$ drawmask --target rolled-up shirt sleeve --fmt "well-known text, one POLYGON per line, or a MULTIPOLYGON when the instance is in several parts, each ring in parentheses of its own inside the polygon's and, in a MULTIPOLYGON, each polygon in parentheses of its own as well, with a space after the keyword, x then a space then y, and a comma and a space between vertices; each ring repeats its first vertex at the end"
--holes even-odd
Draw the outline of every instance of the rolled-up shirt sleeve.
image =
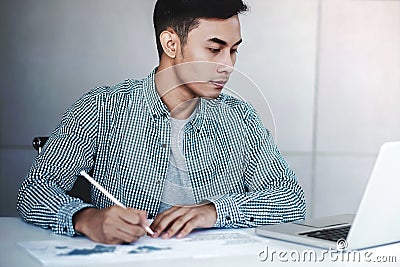
POLYGON ((42 151, 36 158, 28 174, 22 184, 19 191, 17 202, 17 210, 24 221, 46 228, 50 228, 56 233, 72 236, 76 234, 73 225, 73 215, 78 211, 85 208, 94 206, 84 202, 78 198, 72 197, 66 194, 73 186, 81 170, 90 171, 93 165, 93 161, 96 151, 96 113, 96 103, 89 93, 80 99, 69 109, 65 113, 60 124, 53 132, 44 146, 42 151))

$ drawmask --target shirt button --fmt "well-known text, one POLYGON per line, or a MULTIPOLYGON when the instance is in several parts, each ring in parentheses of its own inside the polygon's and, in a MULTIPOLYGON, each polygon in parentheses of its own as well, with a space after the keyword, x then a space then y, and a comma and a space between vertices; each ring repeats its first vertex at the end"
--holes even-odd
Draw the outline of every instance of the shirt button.
POLYGON ((161 180, 159 180, 161 179, 157 180, 157 184, 161 184, 161 180))
POLYGON ((149 219, 153 219, 154 217, 154 215, 152 214, 148 214, 147 218, 149 219))
POLYGON ((165 144, 160 145, 164 148, 166 148, 168 146, 165 144))
POLYGON ((224 218, 229 221, 231 220, 231 217, 228 215, 224 218))
POLYGON ((250 217, 250 222, 253 222, 254 221, 254 217, 250 217))

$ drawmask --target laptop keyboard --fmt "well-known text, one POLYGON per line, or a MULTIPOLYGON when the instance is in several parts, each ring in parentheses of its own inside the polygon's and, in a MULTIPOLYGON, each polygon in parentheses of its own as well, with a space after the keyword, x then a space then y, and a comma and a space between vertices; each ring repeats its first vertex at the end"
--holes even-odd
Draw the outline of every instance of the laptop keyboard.
POLYGON ((346 239, 350 229, 350 225, 347 226, 332 228, 321 230, 314 231, 301 233, 298 235, 305 235, 311 237, 327 240, 336 242, 340 239, 346 239))

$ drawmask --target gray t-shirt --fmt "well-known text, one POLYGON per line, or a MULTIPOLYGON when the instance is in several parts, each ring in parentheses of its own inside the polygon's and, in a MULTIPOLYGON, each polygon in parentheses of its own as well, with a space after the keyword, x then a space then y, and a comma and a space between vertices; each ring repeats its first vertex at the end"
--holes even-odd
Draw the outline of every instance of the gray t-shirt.
POLYGON ((192 187, 188 174, 183 149, 184 127, 194 116, 196 113, 196 108, 189 118, 182 120, 176 119, 171 117, 171 151, 170 160, 167 172, 167 176, 164 184, 164 188, 159 209, 159 213, 175 205, 190 205, 195 204, 192 187))

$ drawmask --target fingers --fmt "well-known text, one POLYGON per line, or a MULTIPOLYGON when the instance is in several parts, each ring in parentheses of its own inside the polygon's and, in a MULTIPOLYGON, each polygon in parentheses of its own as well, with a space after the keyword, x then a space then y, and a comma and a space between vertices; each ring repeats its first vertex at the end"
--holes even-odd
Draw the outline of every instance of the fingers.
POLYGON ((146 212, 128 208, 125 209, 117 206, 113 206, 102 210, 98 210, 99 214, 96 217, 97 224, 94 223, 89 226, 93 229, 88 233, 85 233, 89 238, 95 241, 109 244, 130 243, 138 240, 138 239, 146 234, 146 230, 142 227, 146 219, 146 212))
MULTIPOLYGON (((121 232, 129 235, 133 237, 140 237, 145 235, 147 233, 141 224, 130 224, 123 220, 116 220, 113 224, 116 229, 121 232)), ((123 240, 126 241, 128 240, 123 240)))
POLYGON ((123 209, 125 208, 116 207, 117 212, 119 217, 126 222, 126 223, 135 225, 138 224, 144 223, 146 220, 147 215, 145 211, 133 209, 134 208, 129 208, 123 209))
POLYGON ((152 221, 151 227, 157 236, 158 237, 160 233, 162 233, 168 226, 172 218, 168 220, 168 216, 169 218, 177 209, 178 211, 178 207, 175 206, 157 215, 153 222, 152 221))
POLYGON ((152 236, 155 238, 159 237, 162 233, 167 231, 175 220, 184 214, 185 214, 184 208, 182 207, 175 206, 159 214, 155 219, 151 225, 151 227, 153 230, 155 234, 152 236))
POLYGON ((197 206, 197 205, 181 207, 183 206, 175 206, 169 209, 158 215, 151 226, 155 233, 152 237, 156 238, 160 236, 164 239, 171 238, 175 236, 178 238, 182 238, 188 235, 192 231, 196 228, 201 227, 205 228, 213 226, 216 220, 216 211, 214 206, 211 202, 211 204, 197 206))
POLYGON ((193 220, 188 221, 180 231, 177 235, 176 237, 179 238, 183 238, 187 236, 190 233, 196 228, 198 227, 198 223, 197 220, 193 219, 193 220))
POLYGON ((115 221, 114 223, 120 233, 117 234, 125 237, 123 240, 126 242, 131 242, 135 241, 140 237, 146 235, 146 230, 144 229, 144 225, 147 225, 146 215, 147 216, 146 212, 130 208, 119 210, 118 217, 119 215, 120 220, 115 221))
MULTIPOLYGON (((189 232, 199 225, 196 224, 198 223, 197 216, 194 210, 190 210, 182 208, 164 218, 164 221, 169 222, 168 226, 164 229, 164 233, 160 236, 164 239, 172 238, 174 236, 182 230, 182 228, 186 228, 186 229, 190 228, 189 232)), ((181 236, 187 236, 182 234, 181 236)))
POLYGON ((136 241, 142 236, 138 236, 131 234, 133 233, 128 233, 121 231, 118 229, 114 229, 114 230, 110 232, 105 235, 105 239, 101 241, 100 242, 108 244, 112 244, 131 243, 136 241))

